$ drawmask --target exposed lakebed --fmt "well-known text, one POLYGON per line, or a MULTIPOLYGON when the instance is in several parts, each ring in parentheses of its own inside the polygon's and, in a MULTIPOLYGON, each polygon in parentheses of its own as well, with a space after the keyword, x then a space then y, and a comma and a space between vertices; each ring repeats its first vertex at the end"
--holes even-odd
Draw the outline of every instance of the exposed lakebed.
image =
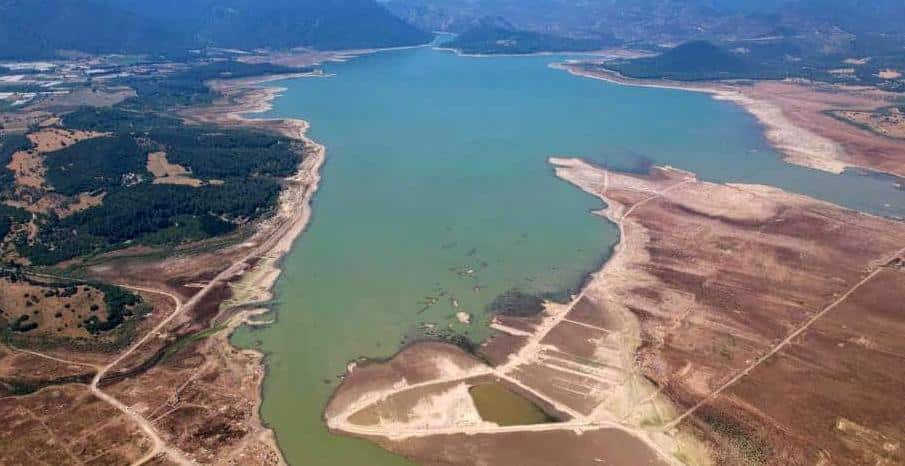
POLYGON ((785 164, 767 144, 756 121, 741 109, 696 93, 662 89, 630 88, 577 77, 548 67, 557 57, 468 58, 426 48, 377 53, 324 67, 333 77, 296 79, 275 84, 288 88, 268 116, 303 118, 311 123, 310 137, 327 146, 327 159, 311 225, 287 258, 277 289, 276 323, 268 327, 237 332, 234 341, 268 353, 268 373, 264 387, 263 420, 273 427, 288 462, 300 465, 409 464, 367 442, 330 435, 321 422, 321 410, 349 362, 361 356, 388 357, 412 336, 456 331, 478 341, 487 335, 485 308, 499 295, 515 287, 531 293, 556 293, 577 288, 585 274, 599 266, 619 237, 615 227, 588 213, 600 203, 554 177, 546 158, 553 155, 578 156, 623 169, 641 169, 649 163, 667 164, 697 172, 702 179, 770 184, 879 214, 901 216, 905 197, 888 179, 850 174, 837 176, 785 164), (459 311, 472 314, 470 325, 457 318, 459 311))

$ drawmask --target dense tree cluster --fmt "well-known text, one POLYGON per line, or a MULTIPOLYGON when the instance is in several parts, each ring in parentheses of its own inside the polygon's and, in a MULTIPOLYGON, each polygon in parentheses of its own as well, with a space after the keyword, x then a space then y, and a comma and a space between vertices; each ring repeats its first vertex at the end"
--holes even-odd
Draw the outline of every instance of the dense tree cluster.
POLYGON ((142 302, 142 298, 138 295, 119 287, 103 284, 94 284, 93 287, 104 293, 104 301, 106 309, 106 320, 102 320, 96 316, 92 316, 86 319, 83 323, 86 330, 90 333, 95 334, 112 330, 117 328, 129 317, 134 315, 133 308, 142 302))
MULTIPOLYGON (((105 136, 84 140, 45 155, 46 179, 53 190, 68 197, 83 193, 104 194, 101 204, 63 218, 50 214, 38 217, 38 236, 31 239, 19 234, 14 240, 17 249, 35 265, 50 265, 75 257, 101 252, 137 242, 156 245, 198 240, 233 232, 239 225, 272 212, 281 188, 280 179, 293 174, 301 158, 301 143, 279 135, 252 129, 186 125, 180 120, 146 109, 162 105, 155 97, 138 95, 142 106, 133 101, 111 108, 83 108, 64 116, 63 123, 67 128, 111 133, 105 136), (168 162, 187 168, 193 177, 202 181, 200 186, 153 184, 154 175, 146 170, 150 152, 165 152, 168 162)), ((200 83, 213 76, 276 71, 276 69, 218 64, 209 64, 181 74, 196 76, 200 83)), ((13 222, 26 221, 19 209, 0 208, 0 233, 8 232, 13 222)), ((28 139, 9 139, 0 155, 11 151, 28 139)), ((196 92, 192 86, 183 92, 196 92)))
POLYGON ((23 150, 27 150, 33 147, 32 143, 25 135, 19 134, 8 134, 4 135, 0 135, 0 187, 9 186, 14 180, 14 173, 8 167, 14 153, 23 150))
POLYGON ((46 174, 45 178, 59 193, 70 196, 85 192, 94 192, 121 186, 128 174, 139 174, 145 171, 148 149, 140 147, 130 134, 117 134, 111 137, 102 137, 85 140, 54 152, 45 158, 46 174))

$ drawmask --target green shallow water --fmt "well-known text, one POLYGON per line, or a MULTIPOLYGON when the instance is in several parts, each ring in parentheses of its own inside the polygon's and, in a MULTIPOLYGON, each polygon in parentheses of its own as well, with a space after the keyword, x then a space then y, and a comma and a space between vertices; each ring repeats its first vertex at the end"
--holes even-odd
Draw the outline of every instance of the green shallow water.
POLYGON ((277 286, 276 324, 265 328, 240 330, 234 337, 235 343, 268 353, 262 416, 274 429, 288 462, 305 466, 398 465, 409 463, 363 441, 330 435, 321 423, 321 410, 348 363, 359 356, 386 357, 397 351, 404 337, 426 322, 464 332, 477 341, 487 335, 483 310, 495 296, 515 286, 531 292, 553 292, 577 287, 587 272, 597 268, 617 239, 615 227, 588 213, 601 204, 554 176, 545 159, 552 155, 574 155, 621 168, 641 167, 652 161, 696 171, 705 180, 767 183, 884 215, 901 215, 905 192, 894 189, 891 180, 850 174, 836 176, 783 164, 765 142, 757 122, 740 109, 699 94, 671 90, 624 87, 577 77, 547 67, 556 57, 466 58, 425 48, 379 53, 325 66, 333 77, 296 79, 277 84, 288 88, 268 116, 297 117, 311 122, 311 137, 327 146, 327 161, 310 228, 296 243, 277 286), (453 316, 458 309, 475 315, 472 326, 460 325, 453 316), (422 313, 425 299, 445 295, 422 313))
POLYGON ((500 382, 491 382, 474 386, 469 389, 469 393, 482 420, 493 422, 501 426, 526 425, 555 422, 555 419, 550 416, 539 407, 527 399, 509 389, 500 382))

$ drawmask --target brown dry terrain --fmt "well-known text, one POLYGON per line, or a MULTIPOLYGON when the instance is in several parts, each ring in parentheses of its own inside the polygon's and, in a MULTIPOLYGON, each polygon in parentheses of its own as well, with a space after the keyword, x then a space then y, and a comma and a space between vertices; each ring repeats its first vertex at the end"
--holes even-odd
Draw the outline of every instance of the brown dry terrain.
MULTIPOLYGON (((35 145, 33 149, 14 153, 7 167, 13 172, 15 179, 15 186, 9 199, 5 200, 5 204, 36 213, 47 213, 52 212, 62 218, 103 203, 104 194, 81 193, 77 196, 68 197, 53 192, 44 179, 46 171, 44 157, 53 152, 64 148, 83 140, 107 136, 102 133, 66 129, 58 127, 46 126, 39 131, 28 134, 28 139, 35 145)), ((44 123, 56 124, 58 119, 52 117, 44 123)))
POLYGON ((72 338, 81 338, 91 336, 82 324, 84 320, 92 316, 104 318, 106 311, 103 292, 95 288, 87 286, 73 286, 74 294, 68 295, 65 287, 48 287, 21 281, 11 282, 9 278, 0 278, 0 322, 6 327, 10 322, 25 318, 24 322, 36 324, 36 328, 27 332, 29 336, 72 338))
POLYGON ((905 139, 905 114, 900 108, 892 107, 893 108, 883 109, 876 111, 832 111, 833 115, 851 122, 856 125, 864 127, 885 136, 898 139, 905 139))
POLYGON ((35 144, 35 150, 40 154, 44 154, 64 148, 83 140, 99 137, 106 136, 106 133, 102 133, 49 127, 35 133, 28 134, 28 138, 35 144))
MULTIPOLYGON (((141 294, 152 311, 134 334, 131 346, 104 349, 102 345, 74 350, 64 345, 44 345, 35 333, 26 347, 0 345, 0 372, 6 392, 0 395, 0 416, 10 428, 0 436, 0 464, 279 464, 283 462, 270 430, 257 417, 264 370, 261 353, 234 349, 227 339, 234 329, 265 310, 258 306, 271 300, 270 290, 279 272, 279 261, 310 219, 310 200, 317 188, 324 148, 305 138, 306 123, 293 120, 244 120, 240 114, 248 108, 227 98, 206 109, 192 109, 193 116, 213 124, 254 126, 298 139, 304 148, 297 174, 285 180, 277 214, 226 238, 216 238, 162 252, 141 246, 63 264, 88 276, 141 294), (77 416, 85 409, 91 414, 65 420, 62 416, 77 416), (36 407, 52 405, 53 413, 36 407)), ((236 95, 248 95, 245 104, 267 105, 254 99, 270 96, 239 82, 218 84, 236 95)), ((155 168, 165 168, 170 177, 177 165, 158 163, 155 168)), ((61 304, 41 299, 41 305, 61 304)), ((88 299, 79 294, 72 299, 88 299)))
POLYGON ((0 398, 0 464, 6 465, 77 464, 109 465, 120 464, 132 464, 141 458, 150 445, 135 425, 121 413, 91 394, 84 385, 65 385, 47 389, 35 395, 16 398, 0 398))
POLYGON ((570 455, 560 465, 609 461, 615 464, 644 464, 618 455, 643 454, 658 462, 697 464, 899 464, 903 463, 905 375, 900 369, 905 349, 901 301, 905 294, 905 224, 870 216, 765 186, 715 184, 696 181, 690 173, 658 168, 645 177, 608 172, 573 159, 553 159, 558 175, 606 201, 608 208, 601 213, 619 225, 623 237, 612 258, 568 304, 549 303, 540 318, 497 318, 493 327, 500 333, 482 348, 492 367, 448 346, 439 352, 436 345, 411 347, 386 364, 353 368, 324 413, 332 430, 367 438, 425 464, 495 464, 547 464, 557 461, 525 445, 563 443, 571 446, 555 452, 570 455), (461 414, 468 406, 449 388, 490 376, 497 378, 559 419, 559 423, 503 427, 461 414), (382 414, 379 421, 360 415, 376 410, 382 414), (614 448, 602 449, 594 442, 613 442, 614 448), (432 414, 446 423, 423 422, 432 414), (585 434, 564 440, 572 431, 585 434))
POLYGON ((184 185, 196 187, 201 186, 204 182, 198 179, 191 177, 191 172, 181 165, 170 163, 167 159, 167 154, 163 152, 153 152, 148 154, 147 167, 148 171, 154 175, 154 184, 169 184, 184 185))
POLYGON ((874 126, 874 117, 863 123, 867 125, 868 129, 834 118, 830 113, 836 111, 866 111, 875 116, 881 108, 888 107, 897 96, 868 88, 777 82, 759 82, 751 88, 741 91, 755 100, 763 100, 779 107, 792 124, 834 141, 841 146, 845 154, 843 161, 848 165, 905 177, 905 141, 884 137, 884 125, 882 119, 874 126))
POLYGON ((75 110, 83 106, 94 106, 101 107, 114 105, 130 97, 136 96, 131 88, 116 86, 103 86, 105 87, 85 88, 77 87, 64 94, 55 94, 39 99, 35 102, 15 111, 5 112, 0 112, 0 124, 6 131, 20 133, 28 131, 30 127, 37 125, 43 126, 48 119, 56 119, 56 115, 75 110))

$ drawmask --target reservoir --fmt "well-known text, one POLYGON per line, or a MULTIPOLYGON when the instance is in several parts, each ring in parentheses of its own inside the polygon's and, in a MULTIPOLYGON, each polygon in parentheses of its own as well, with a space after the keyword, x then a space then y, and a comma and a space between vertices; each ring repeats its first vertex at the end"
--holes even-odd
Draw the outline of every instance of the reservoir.
POLYGON ((327 146, 327 160, 311 223, 286 259, 276 290, 275 323, 269 327, 239 330, 234 343, 266 352, 268 366, 261 417, 275 430, 280 447, 290 464, 306 466, 385 466, 410 464, 366 442, 328 434, 321 420, 321 410, 350 362, 360 357, 389 357, 405 343, 429 333, 463 334, 478 342, 488 334, 485 308, 496 296, 513 288, 553 296, 578 288, 585 274, 598 268, 618 239, 617 228, 590 213, 600 202, 555 177, 546 159, 551 156, 577 156, 614 168, 640 170, 654 162, 691 170, 705 180, 770 184, 876 214, 898 216, 905 212, 905 194, 887 178, 850 173, 835 175, 785 164, 766 142, 757 121, 742 109, 702 94, 664 89, 632 88, 574 76, 548 66, 564 58, 550 56, 467 58, 425 47, 376 53, 323 67, 330 77, 293 79, 274 84, 287 89, 265 116, 301 118, 312 123, 309 137, 327 146), (461 311, 472 316, 470 325, 456 318, 461 311))

